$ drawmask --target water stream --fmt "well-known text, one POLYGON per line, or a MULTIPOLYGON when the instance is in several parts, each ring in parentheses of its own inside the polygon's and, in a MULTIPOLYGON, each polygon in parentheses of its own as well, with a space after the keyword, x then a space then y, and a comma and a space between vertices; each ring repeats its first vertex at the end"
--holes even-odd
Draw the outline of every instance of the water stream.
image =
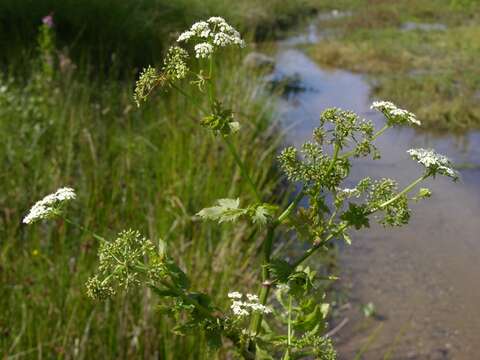
MULTIPOLYGON (((352 186, 362 177, 393 177, 403 186, 419 176, 422 170, 406 153, 407 149, 418 147, 432 148, 449 156, 456 163, 474 164, 460 171, 462 180, 456 184, 441 176, 425 185, 433 191, 433 197, 413 206, 413 214, 410 224, 402 228, 386 229, 379 226, 354 234, 352 245, 340 251, 341 283, 348 291, 351 305, 342 310, 339 317, 348 319, 348 323, 335 338, 342 359, 352 359, 373 332, 371 344, 364 355, 363 359, 382 359, 388 351, 393 359, 479 359, 476 348, 480 343, 480 289, 478 277, 480 273, 480 134, 476 132, 461 136, 438 135, 409 128, 396 128, 389 131, 376 142, 382 153, 382 160, 357 160, 354 165, 352 186), (359 310, 360 305, 371 302, 375 305, 377 316, 366 320, 359 310)), ((279 43, 276 55, 276 76, 296 76, 301 84, 303 91, 294 92, 280 99, 278 109, 287 130, 287 142, 297 146, 310 138, 312 130, 318 125, 319 114, 327 107, 338 107, 356 112, 363 117, 370 119, 380 128, 384 122, 382 116, 371 110, 371 87, 364 76, 346 71, 322 69, 297 47, 304 42, 317 42, 321 39, 315 32, 315 25, 309 25, 306 31, 279 43)))

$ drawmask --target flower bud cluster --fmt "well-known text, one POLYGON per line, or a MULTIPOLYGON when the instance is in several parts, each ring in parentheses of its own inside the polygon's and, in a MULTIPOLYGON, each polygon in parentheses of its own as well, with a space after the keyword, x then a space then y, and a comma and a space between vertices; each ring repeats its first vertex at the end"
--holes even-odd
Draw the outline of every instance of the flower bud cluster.
POLYGON ((173 46, 169 48, 169 49, 164 60, 163 72, 168 78, 175 79, 179 80, 185 78, 187 74, 189 69, 187 65, 188 54, 187 51, 177 46, 173 46))
POLYGON ((118 236, 113 242, 103 242, 99 249, 99 264, 97 274, 91 277, 86 284, 87 288, 87 294, 94 299, 104 299, 115 294, 115 287, 120 287, 127 288, 131 285, 137 285, 142 277, 146 277, 153 276, 152 271, 162 271, 158 266, 152 267, 144 262, 146 259, 151 260, 157 258, 154 245, 151 241, 143 237, 138 231, 130 230, 125 230, 118 234, 118 236))
POLYGON ((167 77, 163 74, 158 72, 154 67, 148 66, 147 68, 143 69, 138 80, 137 79, 136 86, 134 92, 134 99, 138 107, 140 107, 141 103, 146 101, 151 92, 158 86, 165 84, 167 81, 167 77))

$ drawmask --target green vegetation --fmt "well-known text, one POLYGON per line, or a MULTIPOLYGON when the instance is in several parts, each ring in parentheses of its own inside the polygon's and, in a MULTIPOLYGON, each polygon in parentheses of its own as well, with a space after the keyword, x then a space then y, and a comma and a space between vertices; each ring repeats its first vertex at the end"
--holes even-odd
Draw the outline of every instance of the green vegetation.
POLYGON ((56 24, 58 45, 59 49, 67 46, 75 62, 87 62, 91 65, 100 66, 107 70, 120 63, 125 71, 130 72, 134 66, 142 67, 161 58, 163 53, 178 33, 178 29, 186 28, 199 19, 219 15, 227 19, 243 33, 247 32, 258 38, 274 35, 277 31, 299 20, 313 10, 316 0, 273 0, 265 1, 247 0, 237 1, 215 0, 73 0, 2 0, 0 4, 0 63, 24 67, 29 65, 21 61, 21 55, 31 52, 42 17, 53 12, 56 24))
MULTIPOLYGON (((323 359, 333 359, 335 355, 327 333, 326 318, 329 308, 324 291, 331 277, 316 279, 316 272, 302 265, 319 253, 325 255, 336 237, 351 242, 347 230, 368 227, 370 214, 383 212, 382 223, 396 227, 409 222, 408 195, 423 179, 440 174, 456 177, 447 159, 425 149, 411 150, 412 157, 426 167, 424 174, 401 191, 393 180, 363 180, 353 189, 339 188, 350 172, 349 158, 378 154, 373 141, 395 123, 416 123, 413 115, 386 102, 375 105, 387 118, 387 125, 378 131, 353 113, 332 109, 324 112, 312 143, 306 143, 300 152, 290 146, 280 155, 280 164, 289 180, 305 184, 286 209, 289 188, 280 184, 281 177, 274 160, 281 140, 275 130, 269 99, 258 89, 257 73, 242 66, 242 54, 223 49, 213 62, 208 46, 194 51, 209 60, 210 71, 200 71, 203 59, 190 68, 194 81, 181 80, 184 69, 174 62, 157 74, 153 68, 144 72, 134 97, 140 102, 150 99, 140 110, 135 106, 132 85, 139 66, 159 59, 181 30, 203 16, 219 15, 233 19, 234 23, 260 37, 273 34, 276 28, 291 24, 312 9, 313 0, 223 2, 218 0, 143 1, 6 1, 0 5, 3 73, 0 78, 0 292, 0 355, 8 359, 39 358, 111 359, 124 358, 197 359, 230 358, 235 346, 252 358, 283 353, 286 359, 314 354, 323 359), (36 223, 27 229, 21 222, 32 203, 61 186, 73 186, 78 197, 67 209, 75 216, 36 223), (275 229, 290 233, 295 230, 308 246, 296 260, 285 259, 278 254, 293 244, 285 239, 277 248, 275 229), (86 295, 104 295, 105 284, 120 287, 142 278, 147 286, 121 291, 101 304, 91 301, 86 295), (283 306, 270 330, 264 320, 271 286, 278 290, 276 307, 283 306), (211 350, 225 324, 234 324, 218 351, 211 350), (258 290, 258 297, 248 293, 246 303, 229 290, 258 290), (47 22, 36 36, 41 17, 53 11, 54 26, 47 22), (248 332, 242 320, 234 317, 250 308, 248 332), (166 288, 148 286, 157 279, 168 280, 166 288), (152 91, 160 83, 179 91, 152 91), (185 286, 184 272, 189 275, 194 291, 185 286), (308 208, 298 207, 302 199, 310 197, 308 208), (96 229, 110 243, 86 229, 96 229), (335 127, 333 132, 323 131, 326 123, 335 127), (169 304, 156 296, 174 298, 169 304), (198 311, 208 314, 207 318, 196 317, 198 311), (200 219, 224 222, 221 226, 200 219), (223 143, 218 139, 236 133, 223 143), (229 224, 240 217, 247 221, 229 224), (98 277, 91 278, 98 264, 98 277), (140 233, 152 241, 144 241, 140 233)), ((166 55, 180 63, 184 54, 177 49, 166 55)))
MULTIPOLYGON (((131 358, 158 357, 166 359, 211 359, 201 336, 180 337, 172 333, 173 323, 162 318, 149 290, 135 291, 102 305, 95 304, 86 295, 85 283, 97 263, 97 239, 62 221, 38 224, 27 230, 21 221, 33 202, 60 186, 74 186, 80 198, 72 207, 77 222, 84 226, 100 229, 109 238, 128 226, 137 229, 155 241, 161 236, 183 269, 195 275, 195 281, 200 290, 212 290, 218 304, 226 299, 226 290, 238 285, 245 289, 255 276, 247 266, 260 246, 254 230, 244 227, 200 226, 193 214, 220 197, 244 194, 245 202, 249 200, 248 184, 240 175, 226 148, 205 133, 198 124, 202 116, 190 100, 162 92, 153 97, 148 106, 138 110, 133 100, 133 78, 117 81, 115 75, 97 80, 86 66, 75 66, 49 42, 42 30, 40 54, 28 62, 28 72, 3 75, 0 86, 0 210, 0 290, 0 355, 17 359, 30 358, 131 358)), ((216 82, 223 89, 222 100, 232 107, 242 125, 242 133, 236 138, 248 172, 261 187, 264 198, 274 202, 282 200, 282 192, 277 189, 278 173, 273 165, 279 139, 273 130, 269 101, 259 93, 256 75, 241 66, 241 56, 225 52, 216 82)))
POLYGON ((375 80, 375 97, 391 100, 415 112, 426 127, 433 130, 463 131, 480 128, 480 69, 477 64, 480 53, 480 3, 476 1, 434 0, 410 0, 400 1, 378 0, 344 1, 334 2, 320 0, 321 7, 325 10, 334 8, 350 12, 350 15, 335 18, 322 22, 321 28, 332 28, 335 36, 325 39, 310 49, 310 53, 316 60, 324 65, 349 69, 356 72, 367 73, 375 80), (433 24, 431 29, 425 28, 423 24, 433 24))

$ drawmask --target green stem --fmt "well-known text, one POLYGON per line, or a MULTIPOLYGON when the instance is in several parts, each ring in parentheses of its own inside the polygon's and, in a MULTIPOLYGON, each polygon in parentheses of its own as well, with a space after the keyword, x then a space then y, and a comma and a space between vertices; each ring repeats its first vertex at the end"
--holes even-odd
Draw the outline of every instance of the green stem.
POLYGON ((292 337, 291 319, 292 307, 292 297, 293 296, 289 295, 288 315, 288 325, 287 352, 288 358, 290 358, 291 339, 292 337))
POLYGON ((302 188, 297 194, 294 199, 285 210, 278 218, 276 221, 276 224, 281 224, 292 212, 297 206, 304 197, 305 195, 304 189, 302 188))
MULTIPOLYGON (((265 240, 263 244, 263 251, 262 278, 262 283, 259 296, 259 301, 262 305, 266 304, 271 287, 269 283, 269 274, 270 276, 269 266, 273 242, 274 237, 274 233, 276 226, 273 224, 271 224, 268 229, 267 235, 265 240)), ((254 336, 256 336, 260 330, 263 317, 263 313, 255 313, 252 317, 250 325, 250 329, 254 336)))
MULTIPOLYGON (((270 283, 270 276, 269 267, 273 244, 274 236, 274 232, 277 226, 283 222, 288 217, 305 195, 303 188, 297 194, 294 199, 280 216, 269 226, 266 238, 263 245, 263 254, 264 258, 262 266, 262 285, 259 296, 259 300, 262 305, 266 304, 271 286, 270 283)), ((250 328, 254 335, 256 336, 260 330, 261 324, 263 317, 262 313, 258 313, 253 315, 250 328)))
POLYGON ((209 60, 209 96, 211 105, 213 105, 215 97, 215 87, 213 75, 214 71, 214 62, 213 57, 214 56, 210 55, 209 60))
POLYGON ((389 200, 383 203, 379 206, 379 210, 389 205, 397 200, 402 196, 409 192, 410 191, 417 185, 428 177, 427 175, 422 175, 421 177, 414 181, 395 196, 389 200))
POLYGON ((339 143, 335 143, 334 147, 334 151, 332 160, 329 166, 326 171, 326 175, 327 177, 333 168, 337 160, 339 154, 340 148, 341 147, 337 144, 339 143))
POLYGON ((254 194, 257 199, 257 201, 261 202, 262 200, 257 188, 255 184, 249 174, 245 166, 245 165, 239 156, 233 144, 229 138, 225 136, 221 136, 226 144, 228 149, 234 158, 234 159, 236 163, 239 167, 243 177, 246 179, 252 190, 254 194))
POLYGON ((177 91, 187 99, 191 101, 197 106, 199 110, 205 114, 206 114, 209 112, 204 109, 202 104, 198 101, 198 99, 193 96, 185 91, 174 83, 175 82, 170 82, 170 85, 177 91))

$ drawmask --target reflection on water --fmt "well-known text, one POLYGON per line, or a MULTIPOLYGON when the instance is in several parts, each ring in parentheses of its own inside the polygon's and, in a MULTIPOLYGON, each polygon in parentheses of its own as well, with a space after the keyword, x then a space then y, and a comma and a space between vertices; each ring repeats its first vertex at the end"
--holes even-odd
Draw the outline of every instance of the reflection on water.
MULTIPOLYGON (((480 145, 480 133, 473 133, 462 136, 436 135, 407 128, 399 128, 390 130, 376 142, 383 155, 381 161, 359 160, 354 164, 352 185, 363 176, 396 178, 402 186, 419 176, 421 170, 405 151, 414 147, 431 147, 453 159, 455 163, 470 164, 461 169, 461 180, 457 185, 442 177, 426 184, 433 192, 433 198, 413 206, 414 213, 408 226, 388 231, 379 226, 373 226, 370 231, 356 233, 353 245, 341 252, 342 281, 350 287, 351 298, 354 304, 374 303, 383 327, 365 356, 366 360, 382 358, 386 351, 392 350, 392 359, 477 359, 476 347, 480 342, 480 287, 476 286, 480 272, 480 145)), ((279 43, 276 68, 279 74, 298 77, 306 89, 279 100, 279 111, 285 124, 289 127, 286 141, 297 146, 309 138, 313 129, 318 125, 319 114, 326 108, 334 106, 353 111, 366 118, 373 120, 379 129, 384 119, 369 109, 371 101, 369 84, 363 76, 340 70, 328 71, 321 68, 294 46, 303 40, 312 41, 314 30, 310 27, 307 35, 279 43)), ((342 315, 351 320, 337 339, 342 358, 350 360, 377 324, 366 324, 358 314, 358 307, 354 305, 342 315)))

